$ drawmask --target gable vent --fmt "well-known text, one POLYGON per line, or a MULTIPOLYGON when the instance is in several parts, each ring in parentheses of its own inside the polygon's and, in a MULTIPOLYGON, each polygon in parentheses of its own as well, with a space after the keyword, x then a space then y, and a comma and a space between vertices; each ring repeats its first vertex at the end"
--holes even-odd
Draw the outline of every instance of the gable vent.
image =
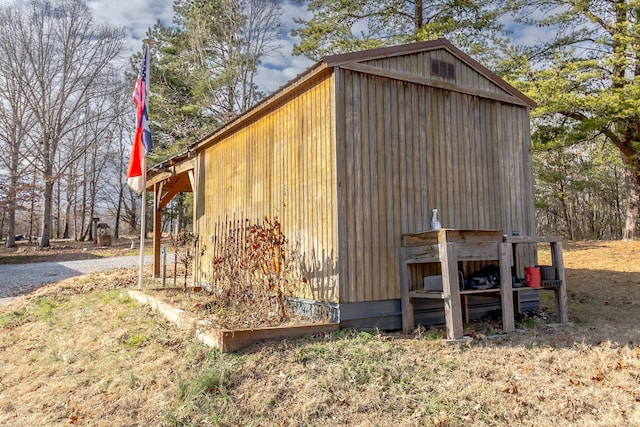
POLYGON ((449 79, 455 80, 455 67, 453 63, 442 61, 435 59, 431 59, 431 74, 443 77, 449 79))

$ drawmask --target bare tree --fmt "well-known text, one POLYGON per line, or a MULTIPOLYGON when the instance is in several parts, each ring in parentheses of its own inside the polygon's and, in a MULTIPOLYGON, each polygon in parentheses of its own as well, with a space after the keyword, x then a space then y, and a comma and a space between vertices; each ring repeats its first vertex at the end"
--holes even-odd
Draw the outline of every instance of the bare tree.
POLYGON ((278 2, 271 0, 210 0, 204 1, 178 0, 173 4, 176 15, 176 22, 183 27, 183 35, 188 41, 187 46, 189 53, 184 59, 192 64, 192 77, 196 83, 194 91, 207 104, 210 114, 220 122, 224 122, 235 115, 248 109, 263 96, 258 90, 255 79, 258 66, 262 57, 274 52, 278 48, 277 41, 281 8, 278 2))
POLYGON ((88 107, 92 101, 105 96, 109 89, 99 83, 100 78, 109 71, 109 66, 122 50, 125 30, 106 26, 97 26, 93 21, 89 8, 82 2, 74 0, 32 0, 25 4, 16 3, 0 8, 0 30, 10 35, 14 45, 5 47, 7 59, 16 69, 17 86, 36 119, 36 129, 39 133, 37 147, 38 163, 44 183, 41 247, 48 246, 51 232, 54 183, 69 165, 81 156, 87 147, 86 141, 74 138, 72 134, 76 129, 101 120, 101 111, 95 111, 88 107), (57 154, 61 149, 63 153, 56 167, 57 154))
POLYGON ((113 114, 113 119, 110 124, 109 131, 104 145, 109 145, 110 149, 107 154, 103 149, 104 156, 102 160, 106 167, 101 172, 102 182, 108 182, 109 186, 102 186, 101 193, 98 197, 101 203, 106 207, 114 222, 114 237, 119 238, 121 231, 121 222, 129 223, 127 234, 133 231, 137 226, 136 222, 138 218, 135 213, 138 206, 138 196, 126 185, 125 178, 134 128, 133 124, 134 110, 131 96, 133 88, 131 81, 113 76, 110 85, 112 90, 109 96, 109 107, 113 114), (127 212, 133 212, 132 216, 127 212))
POLYGON ((26 99, 22 97, 19 86, 20 78, 20 69, 11 62, 11 51, 14 47, 15 39, 14 34, 5 31, 0 20, 0 166, 8 172, 4 207, 7 215, 7 235, 6 246, 15 248, 15 231, 16 211, 19 207, 19 194, 25 190, 26 185, 22 180, 23 172, 27 170, 28 163, 21 155, 21 150, 27 139, 35 123, 35 116, 30 110, 26 99))

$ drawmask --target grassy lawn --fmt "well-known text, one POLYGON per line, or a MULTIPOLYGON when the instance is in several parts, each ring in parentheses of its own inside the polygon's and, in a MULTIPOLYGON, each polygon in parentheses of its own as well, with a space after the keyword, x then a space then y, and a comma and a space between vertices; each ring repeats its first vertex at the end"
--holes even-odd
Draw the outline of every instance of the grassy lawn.
POLYGON ((499 327, 487 320, 465 325, 476 338, 469 345, 448 345, 442 339, 442 326, 407 334, 344 330, 324 336, 260 344, 237 353, 221 354, 196 342, 192 335, 166 322, 158 314, 132 302, 122 290, 136 285, 136 269, 76 277, 41 289, 0 308, 0 425, 187 425, 324 426, 328 425, 491 426, 640 425, 640 242, 586 242, 565 246, 570 325, 552 325, 553 293, 542 293, 547 315, 524 318, 515 333, 491 335, 499 327))
MULTIPOLYGON (((30 242, 22 241, 16 242, 16 248, 7 248, 3 245, 0 245, 0 265, 5 264, 21 264, 39 262, 55 262, 93 259, 117 256, 130 256, 139 254, 139 239, 134 239, 134 249, 131 249, 131 239, 127 238, 114 239, 111 246, 107 247, 97 247, 93 241, 80 242, 69 239, 55 239, 51 241, 50 247, 40 248, 36 242, 30 242)), ((145 240, 145 253, 152 254, 152 245, 150 240, 145 240)))

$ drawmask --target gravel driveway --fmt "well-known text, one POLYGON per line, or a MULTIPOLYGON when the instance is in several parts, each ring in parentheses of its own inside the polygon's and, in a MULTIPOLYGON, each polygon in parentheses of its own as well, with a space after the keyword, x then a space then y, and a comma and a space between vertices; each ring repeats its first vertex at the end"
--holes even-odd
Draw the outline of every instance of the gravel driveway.
MULTIPOLYGON (((46 262, 10 265, 0 265, 0 306, 3 302, 2 299, 16 296, 27 293, 43 285, 63 280, 72 277, 95 272, 121 268, 135 267, 139 265, 139 255, 59 262, 46 262)), ((152 255, 145 255, 145 264, 150 264, 152 260, 152 255)))

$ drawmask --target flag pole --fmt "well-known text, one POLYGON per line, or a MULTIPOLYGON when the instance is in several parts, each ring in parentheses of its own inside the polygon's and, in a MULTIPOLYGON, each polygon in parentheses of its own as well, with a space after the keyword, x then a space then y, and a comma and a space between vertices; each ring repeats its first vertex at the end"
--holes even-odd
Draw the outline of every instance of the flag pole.
POLYGON ((139 266, 138 289, 140 290, 142 286, 143 277, 144 257, 144 252, 146 232, 146 159, 145 162, 145 167, 143 171, 143 181, 144 185, 142 193, 141 220, 140 243, 139 266))
MULTIPOLYGON (((142 189, 141 223, 140 238, 139 270, 138 285, 138 289, 141 290, 143 279, 144 257, 144 253, 146 233, 146 176, 147 172, 146 163, 146 154, 143 157, 144 166, 142 169, 143 184, 142 189)), ((143 41, 144 50, 150 50, 150 48, 153 44, 155 40, 146 37, 143 41)), ((148 83, 150 80, 150 69, 145 70, 147 74, 146 78, 147 82, 146 90, 148 91, 148 83)), ((150 55, 150 52, 146 52, 147 55, 150 55)), ((155 207, 155 201, 154 203, 154 209, 155 207)))

